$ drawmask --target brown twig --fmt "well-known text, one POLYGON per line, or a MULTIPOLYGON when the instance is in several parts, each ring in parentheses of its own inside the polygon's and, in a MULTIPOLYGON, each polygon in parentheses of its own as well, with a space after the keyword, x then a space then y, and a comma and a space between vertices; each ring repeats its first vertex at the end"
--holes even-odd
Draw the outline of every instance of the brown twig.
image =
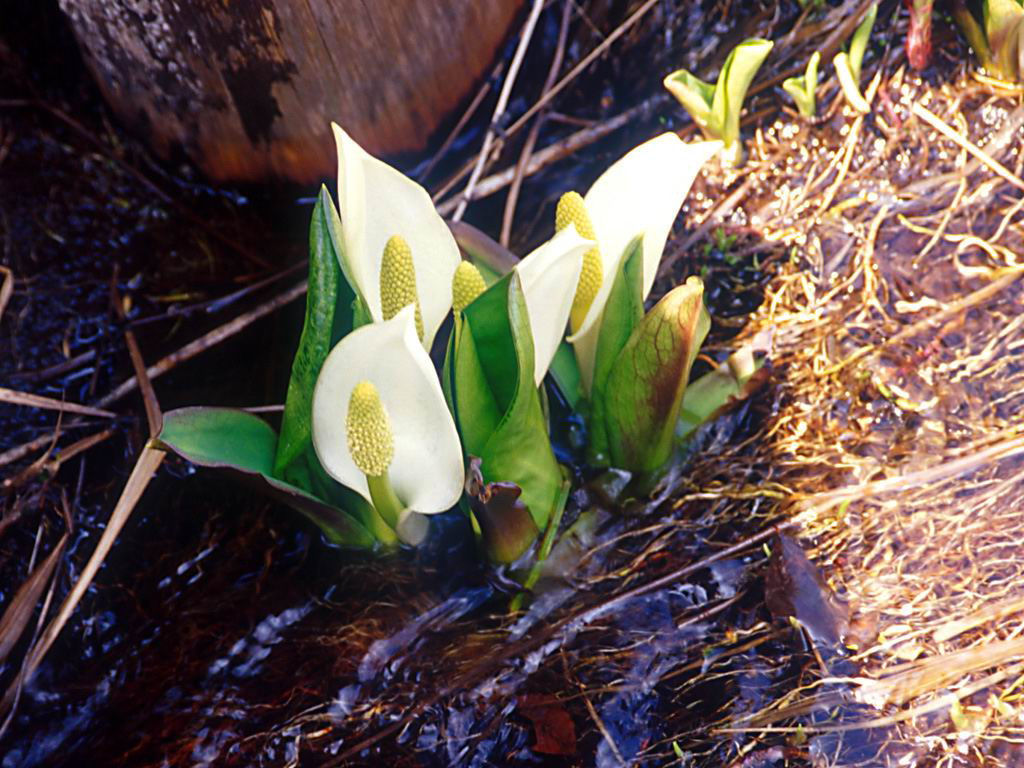
MULTIPOLYGON (((240 332, 254 322, 288 304, 306 293, 307 286, 305 282, 291 288, 255 309, 241 315, 201 336, 175 352, 165 357, 145 370, 150 380, 154 380, 186 361, 217 345, 240 332)), ((108 406, 138 388, 138 377, 132 377, 124 382, 97 402, 98 407, 108 406)))
POLYGON ((2 274, 4 279, 2 285, 0 285, 0 320, 2 320, 4 312, 13 293, 14 276, 12 270, 5 266, 0 265, 0 274, 2 274))
POLYGON ((116 418, 115 413, 102 409, 29 393, 12 390, 4 387, 0 387, 0 402, 13 405, 52 410, 75 414, 109 419, 116 418))
MULTIPOLYGON (((527 177, 593 143, 624 126, 630 123, 639 116, 647 112, 657 103, 666 100, 666 96, 659 94, 607 120, 576 132, 532 154, 523 175, 527 177)), ((476 185, 473 195, 474 200, 481 199, 497 192, 511 184, 515 177, 516 170, 514 166, 483 179, 476 185)), ((453 198, 440 203, 437 208, 441 215, 446 215, 454 210, 459 198, 453 198)))
POLYGON ((488 159, 495 140, 497 128, 503 118, 516 79, 537 22, 544 5, 544 0, 533 0, 533 5, 521 32, 520 39, 512 59, 496 104, 491 123, 486 132, 482 146, 463 193, 452 217, 453 221, 460 221, 473 194, 473 190, 483 171, 484 165, 488 159))
MULTIPOLYGON (((162 427, 163 415, 150 379, 147 373, 144 361, 134 331, 126 327, 124 331, 124 335, 135 376, 142 394, 151 438, 158 435, 162 427)), ((118 266, 115 265, 110 288, 112 307, 119 320, 124 324, 127 318, 124 311, 123 302, 117 287, 118 266)))
MULTIPOLYGON (((493 150, 498 153, 504 145, 504 141, 514 135, 541 109, 570 84, 582 72, 645 15, 649 10, 655 6, 658 0, 646 0, 633 14, 590 52, 569 72, 505 131, 502 136, 495 140, 493 150)), ((473 170, 475 164, 467 163, 433 195, 435 200, 442 198, 463 178, 473 170)))
MULTIPOLYGON (((537 117, 532 126, 520 154, 519 159, 515 167, 515 173, 506 198, 499 241, 503 246, 508 247, 519 193, 525 171, 545 120, 545 113, 541 113, 537 117)), ((564 0, 559 35, 554 54, 542 91, 542 96, 551 88, 562 64, 567 39, 572 6, 569 0, 564 0)))
POLYGON ((456 124, 446 137, 437 151, 433 155, 425 168, 418 176, 422 184, 440 161, 446 155, 452 144, 461 133, 484 99, 492 89, 492 80, 498 77, 505 64, 502 60, 494 69, 490 78, 481 85, 470 104, 461 116, 456 124))

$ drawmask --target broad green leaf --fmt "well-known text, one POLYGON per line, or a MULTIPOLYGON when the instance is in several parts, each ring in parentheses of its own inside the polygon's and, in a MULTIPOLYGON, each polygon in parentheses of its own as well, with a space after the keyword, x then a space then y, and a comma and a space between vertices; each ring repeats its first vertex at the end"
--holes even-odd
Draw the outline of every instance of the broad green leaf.
POLYGON ((691 277, 686 283, 673 289, 655 305, 635 330, 620 354, 608 378, 604 397, 609 449, 613 465, 635 472, 652 472, 661 467, 671 456, 675 429, 692 364, 710 327, 710 318, 703 306, 703 285, 699 278, 691 277))
POLYGON ((449 369, 454 371, 454 397, 459 424, 468 426, 470 406, 486 402, 486 397, 459 392, 464 381, 475 381, 474 386, 480 386, 480 374, 459 374, 471 367, 457 358, 475 351, 480 371, 501 418, 491 432, 470 427, 462 434, 465 453, 481 458, 480 470, 485 482, 513 483, 522 489, 522 497, 538 529, 542 529, 555 508, 563 479, 561 470, 551 448, 538 390, 533 381, 533 345, 527 309, 518 274, 514 272, 505 276, 467 307, 462 314, 463 324, 449 369), (463 346, 471 338, 474 346, 463 346))
POLYGON ((250 473, 272 475, 277 436, 271 426, 256 415, 235 409, 194 407, 179 409, 165 414, 164 425, 157 439, 191 462, 202 466, 228 468, 250 473))
POLYGON ((292 366, 274 464, 274 475, 283 478, 285 471, 311 444, 311 406, 313 390, 323 362, 331 348, 334 334, 343 335, 347 332, 344 321, 339 324, 339 319, 349 314, 338 310, 343 301, 341 287, 347 285, 342 277, 340 265, 330 237, 330 214, 335 209, 326 188, 322 186, 312 214, 309 236, 309 271, 304 324, 292 366))
POLYGON ((571 346, 563 341, 557 349, 549 369, 550 373, 569 406, 572 410, 576 410, 582 397, 582 382, 580 369, 571 346))
POLYGON ((513 269, 519 261, 518 257, 499 243, 477 228, 464 222, 449 222, 449 226, 460 249, 468 260, 478 268, 489 286, 513 269))
MULTIPOLYGON (((518 376, 521 363, 516 345, 515 330, 510 325, 509 297, 513 282, 518 283, 518 277, 509 272, 464 309, 463 316, 473 338, 481 367, 499 410, 504 413, 510 406, 519 386, 518 376)), ((528 343, 532 353, 532 338, 528 325, 520 344, 528 343)), ((533 363, 532 357, 528 364, 532 371, 533 363)))
POLYGON ((473 333, 461 313, 455 313, 454 320, 442 371, 442 388, 462 438, 464 451, 477 456, 500 422, 503 412, 498 406, 480 362, 473 333))
POLYGON ((733 146, 740 137, 740 116, 747 92, 756 73, 773 47, 773 42, 758 38, 743 41, 731 51, 724 64, 715 87, 708 127, 712 138, 720 138, 727 148, 733 146))
POLYGON ((376 541, 363 525, 343 510, 328 503, 305 490, 274 477, 272 473, 278 439, 274 429, 257 416, 243 411, 223 408, 194 408, 179 409, 165 414, 162 430, 155 440, 163 446, 196 465, 230 471, 253 483, 266 494, 285 503, 304 514, 320 527, 331 540, 341 545, 371 549, 376 541))
POLYGON ((605 410, 605 387, 611 371, 624 347, 643 318, 643 258, 642 237, 637 236, 626 248, 616 271, 612 287, 601 319, 596 351, 593 383, 591 387, 589 425, 589 448, 592 461, 599 466, 608 462, 605 410))

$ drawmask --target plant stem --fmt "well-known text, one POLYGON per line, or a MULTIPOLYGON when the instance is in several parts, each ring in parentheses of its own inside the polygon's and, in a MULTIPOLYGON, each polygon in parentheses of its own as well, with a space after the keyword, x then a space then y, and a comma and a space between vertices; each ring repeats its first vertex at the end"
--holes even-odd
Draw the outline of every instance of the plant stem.
MULTIPOLYGON (((524 590, 530 590, 536 584, 541 574, 541 566, 549 555, 553 547, 556 535, 560 526, 571 487, 567 480, 563 485, 553 512, 542 540, 536 560, 523 583, 524 590)), ((512 600, 510 604, 510 611, 515 614, 521 607, 526 592, 519 592, 512 600)))
POLYGON ((384 543, 393 544, 397 542, 396 530, 402 513, 405 509, 395 493, 386 473, 378 477, 366 475, 375 514, 370 522, 375 536, 384 543))

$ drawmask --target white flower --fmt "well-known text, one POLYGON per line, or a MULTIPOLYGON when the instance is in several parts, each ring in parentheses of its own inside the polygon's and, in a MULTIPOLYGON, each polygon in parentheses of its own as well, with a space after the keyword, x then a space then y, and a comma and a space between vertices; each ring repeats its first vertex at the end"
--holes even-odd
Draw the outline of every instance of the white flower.
MULTIPOLYGON (((391 433, 380 448, 387 453, 384 474, 402 507, 397 531, 406 540, 416 544, 425 533, 424 521, 412 513, 431 514, 449 510, 458 500, 464 487, 464 467, 460 441, 431 360, 418 339, 413 306, 407 306, 390 320, 364 325, 343 338, 327 356, 315 386, 312 407, 313 445, 321 463, 330 476, 374 503, 367 476, 352 455, 353 435, 349 420, 349 407, 355 387, 369 382, 378 395, 384 414, 384 431, 391 433)), ((381 430, 369 431, 375 440, 381 430)), ((363 445, 364 452, 375 447, 363 445)))
POLYGON ((332 124, 338 151, 338 199, 342 231, 341 266, 349 282, 362 299, 375 323, 385 319, 381 304, 380 278, 382 255, 389 240, 396 235, 405 240, 411 250, 415 274, 415 286, 421 308, 423 325, 423 346, 429 350, 435 335, 450 309, 452 276, 460 260, 458 247, 448 227, 437 212, 428 194, 421 186, 390 166, 368 154, 338 124, 332 124))
POLYGON ((564 336, 573 301, 573 288, 578 282, 583 262, 583 255, 594 245, 593 241, 582 238, 571 224, 528 255, 516 266, 521 282, 534 344, 534 376, 536 385, 540 385, 564 336))
POLYGON ((634 237, 643 234, 643 298, 647 297, 653 285, 664 248, 679 210, 703 164, 723 147, 720 141, 685 143, 675 133, 665 133, 636 147, 607 169, 594 183, 583 199, 599 248, 602 273, 600 285, 580 326, 568 340, 573 344, 580 367, 584 389, 588 392, 592 383, 597 341, 604 308, 623 252, 634 237))

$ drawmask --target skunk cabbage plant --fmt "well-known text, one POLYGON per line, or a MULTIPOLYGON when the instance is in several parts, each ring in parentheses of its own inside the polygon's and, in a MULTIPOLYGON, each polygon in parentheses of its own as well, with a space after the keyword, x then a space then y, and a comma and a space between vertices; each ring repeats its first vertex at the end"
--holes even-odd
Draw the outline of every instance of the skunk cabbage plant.
POLYGON ((982 0, 980 18, 968 8, 965 0, 956 0, 953 5, 953 14, 982 65, 991 75, 1009 82, 1024 82, 1024 7, 1019 0, 982 0))
POLYGON ((840 51, 832 59, 844 96, 851 107, 864 114, 870 112, 870 105, 861 92, 859 85, 863 60, 870 37, 877 16, 878 6, 875 2, 869 8, 851 38, 848 52, 840 51))
MULTIPOLYGON (((545 531, 539 558, 549 551, 570 491, 570 473, 560 464, 550 439, 548 371, 568 406, 586 419, 591 461, 648 476, 669 463, 680 440, 750 389, 752 366, 715 369, 687 391, 691 368, 710 325, 698 277, 671 288, 645 312, 672 225, 701 167, 724 146, 720 141, 686 143, 670 132, 637 146, 603 172, 584 196, 570 191, 557 204, 554 235, 520 261, 507 254, 464 262, 454 237, 422 187, 364 151, 339 126, 334 126, 338 155, 338 207, 323 188, 312 213, 306 317, 293 362, 279 430, 256 415, 236 410, 193 408, 168 413, 158 443, 200 465, 229 469, 308 515, 339 545, 368 548, 420 543, 428 533, 430 514, 471 514, 482 548, 493 561, 509 563, 522 558, 545 531), (444 360, 438 371, 429 351, 444 344, 444 360), (434 342, 451 312, 451 333, 436 346, 434 342)), ((731 55, 720 79, 721 94, 708 96, 708 125, 720 125, 724 137, 738 138, 738 103, 730 101, 735 87, 744 90, 770 45, 754 42, 731 55)))
POLYGON ((818 81, 818 70, 821 56, 819 52, 815 51, 808 61, 804 74, 786 79, 781 86, 792 98, 802 116, 806 118, 814 118, 816 111, 816 89, 818 81))
POLYGON ((421 186, 393 168, 365 152, 341 127, 333 124, 338 154, 338 187, 340 218, 340 242, 336 244, 342 271, 359 300, 360 320, 377 322, 391 318, 405 303, 405 294, 415 297, 418 333, 425 348, 429 350, 440 326, 450 310, 452 277, 460 260, 459 251, 451 232, 436 210, 429 196, 421 186), (388 279, 388 270, 410 255, 414 270, 401 272, 406 278, 404 283, 388 279))
POLYGON ((758 38, 753 38, 743 42, 730 52, 714 85, 704 81, 684 69, 677 70, 664 79, 664 85, 688 112, 709 140, 722 140, 726 159, 734 164, 738 164, 742 156, 742 146, 740 142, 740 116, 746 95, 756 73, 773 47, 773 42, 758 38))
POLYGON ((455 505, 461 495, 465 479, 460 441, 431 360, 419 341, 413 305, 406 305, 390 320, 366 325, 345 336, 326 358, 317 381, 312 403, 312 441, 321 464, 331 477, 369 501, 380 518, 410 544, 420 543, 427 530, 421 515, 443 512, 455 505))
POLYGON ((562 196, 556 211, 556 231, 572 225, 583 237, 594 241, 597 245, 584 256, 581 274, 575 289, 568 341, 573 345, 580 371, 583 395, 590 393, 594 375, 598 340, 605 308, 628 246, 639 235, 641 302, 650 293, 672 225, 700 169, 723 145, 717 141, 686 143, 673 133, 665 133, 634 148, 606 170, 593 184, 585 196, 570 192, 562 196))

